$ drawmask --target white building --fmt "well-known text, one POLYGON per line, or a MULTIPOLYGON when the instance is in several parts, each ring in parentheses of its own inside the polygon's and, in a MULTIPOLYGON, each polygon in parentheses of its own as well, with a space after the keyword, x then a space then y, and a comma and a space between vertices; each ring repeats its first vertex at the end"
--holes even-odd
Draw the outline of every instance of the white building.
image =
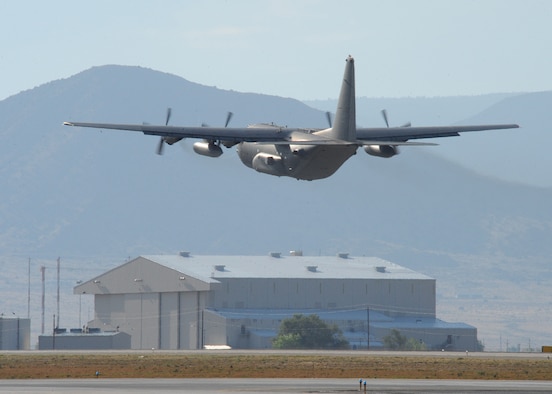
POLYGON ((54 333, 47 335, 39 335, 38 350, 66 350, 87 349, 102 350, 125 349, 131 349, 130 342, 130 335, 122 332, 93 330, 90 332, 85 332, 81 329, 72 329, 68 332, 64 329, 56 329, 54 333))
POLYGON ((462 350, 475 350, 477 346, 477 333, 474 327, 461 323, 446 323, 436 318, 436 300, 435 279, 381 259, 370 257, 351 257, 345 254, 333 257, 281 256, 275 252, 267 256, 192 256, 187 253, 175 255, 142 256, 75 287, 74 294, 95 294, 95 317, 88 326, 108 331, 120 331, 131 335, 131 349, 199 349, 210 346, 228 346, 234 348, 269 348, 282 320, 297 313, 316 314, 329 323, 337 323, 353 347, 366 347, 368 336, 371 348, 381 347, 383 337, 395 328, 405 335, 424 342, 429 348, 450 348, 462 350))
POLYGON ((0 350, 30 350, 30 318, 8 317, 0 316, 0 350))

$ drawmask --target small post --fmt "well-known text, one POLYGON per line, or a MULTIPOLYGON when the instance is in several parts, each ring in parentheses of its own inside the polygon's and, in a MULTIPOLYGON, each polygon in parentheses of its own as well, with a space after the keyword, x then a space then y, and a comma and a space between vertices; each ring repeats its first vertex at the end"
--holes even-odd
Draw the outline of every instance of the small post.
POLYGON ((370 335, 370 313, 370 309, 371 308, 367 307, 367 350, 370 350, 370 341, 369 343, 370 335))

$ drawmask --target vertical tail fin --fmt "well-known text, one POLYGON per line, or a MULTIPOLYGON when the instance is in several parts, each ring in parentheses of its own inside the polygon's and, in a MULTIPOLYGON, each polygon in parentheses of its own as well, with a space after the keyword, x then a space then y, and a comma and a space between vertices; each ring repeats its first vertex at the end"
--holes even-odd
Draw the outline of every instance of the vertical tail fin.
POLYGON ((346 65, 339 99, 333 126, 330 133, 331 137, 334 138, 346 141, 356 141, 356 114, 355 91, 354 64, 354 58, 350 56, 346 60, 346 65))

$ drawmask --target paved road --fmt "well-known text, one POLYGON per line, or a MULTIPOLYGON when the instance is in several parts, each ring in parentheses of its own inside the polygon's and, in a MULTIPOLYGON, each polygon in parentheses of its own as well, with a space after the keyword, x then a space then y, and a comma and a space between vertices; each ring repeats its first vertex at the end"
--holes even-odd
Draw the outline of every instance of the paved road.
MULTIPOLYGON (((155 392, 168 393, 172 392, 187 393, 246 393, 250 394, 259 393, 334 393, 359 392, 359 381, 352 379, 319 379, 315 380, 305 379, 100 379, 11 380, 0 380, 0 392, 21 393, 31 394, 50 393, 126 393, 155 392)), ((552 381, 495 381, 473 380, 422 380, 372 379, 367 382, 367 393, 485 393, 494 392, 521 393, 552 392, 552 381)))

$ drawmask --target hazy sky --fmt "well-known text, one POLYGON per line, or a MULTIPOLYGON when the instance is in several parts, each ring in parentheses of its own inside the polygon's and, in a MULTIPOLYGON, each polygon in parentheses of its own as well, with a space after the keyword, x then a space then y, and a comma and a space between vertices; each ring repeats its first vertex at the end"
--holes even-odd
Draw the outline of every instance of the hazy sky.
POLYGON ((352 54, 356 60, 357 96, 382 97, 465 95, 488 93, 552 90, 552 1, 542 0, 339 0, 238 0, 144 1, 6 0, 0 2, 0 100, 19 92, 53 80, 68 77, 93 66, 108 64, 137 65, 175 74, 197 83, 229 89, 304 99, 324 99, 337 97, 346 56, 352 54))

